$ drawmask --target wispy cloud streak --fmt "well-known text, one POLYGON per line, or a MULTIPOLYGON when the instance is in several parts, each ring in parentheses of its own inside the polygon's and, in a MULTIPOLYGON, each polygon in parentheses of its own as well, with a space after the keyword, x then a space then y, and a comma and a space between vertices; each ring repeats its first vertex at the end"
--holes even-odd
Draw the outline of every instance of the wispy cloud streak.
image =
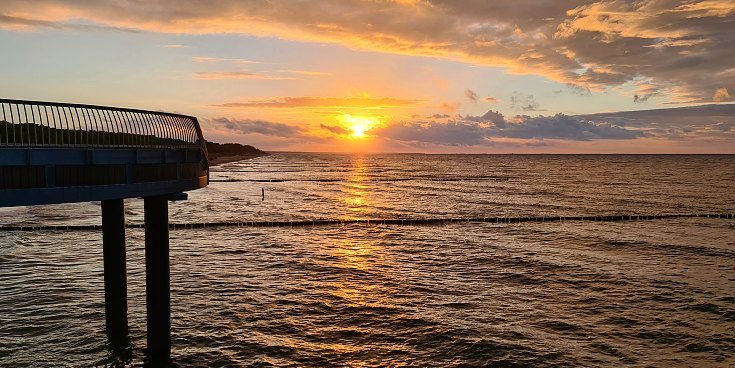
POLYGON ((282 97, 280 98, 225 103, 214 105, 219 107, 242 108, 375 108, 392 107, 413 105, 423 103, 423 100, 410 100, 394 98, 345 97, 347 98, 323 97, 282 97))

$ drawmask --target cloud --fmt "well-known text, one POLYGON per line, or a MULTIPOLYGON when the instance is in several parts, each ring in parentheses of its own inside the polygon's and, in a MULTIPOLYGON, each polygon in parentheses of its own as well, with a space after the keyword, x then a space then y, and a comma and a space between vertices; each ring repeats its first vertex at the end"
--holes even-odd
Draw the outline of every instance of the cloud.
POLYGON ((688 107, 634 111, 581 115, 576 117, 596 123, 607 123, 644 132, 649 137, 663 139, 684 144, 698 142, 708 142, 703 145, 713 146, 714 142, 718 144, 735 140, 735 133, 728 128, 735 126, 735 104, 718 104, 714 105, 703 105, 688 107))
POLYGON ((468 116, 464 117, 464 120, 476 122, 492 123, 497 127, 501 128, 505 128, 506 121, 504 115, 497 111, 490 110, 481 116, 468 116))
POLYGON ((61 30, 94 31, 107 31, 133 33, 140 33, 140 30, 133 28, 91 24, 84 24, 61 22, 50 20, 35 19, 28 17, 20 17, 7 15, 2 9, 2 4, 0 4, 0 29, 4 29, 12 31, 30 31, 39 28, 45 28, 61 30))
POLYGON ((167 45, 162 45, 163 48, 188 48, 191 47, 187 45, 175 44, 165 44, 167 45))
POLYGON ((715 92, 713 98, 714 101, 718 102, 731 101, 732 99, 727 88, 718 88, 715 92))
POLYGON ((713 128, 725 133, 731 132, 735 127, 735 123, 725 123, 721 122, 712 125, 713 128))
POLYGON ((533 111, 546 111, 540 108, 540 103, 536 102, 534 96, 531 94, 523 96, 516 91, 510 98, 510 104, 511 108, 528 112, 533 111))
POLYGON ((719 122, 724 122, 735 123, 735 104, 718 104, 716 105, 704 105, 688 107, 615 112, 580 115, 576 116, 582 119, 598 122, 608 122, 623 126, 627 126, 644 128, 648 127, 665 128, 670 128, 674 127, 691 129, 694 126, 715 124, 719 122))
POLYGON ((613 123, 587 121, 581 118, 562 114, 535 117, 525 116, 517 116, 508 121, 501 113, 491 110, 481 116, 467 116, 448 121, 406 121, 393 124, 371 131, 374 135, 397 141, 455 146, 492 146, 501 141, 506 142, 510 139, 527 144, 535 144, 546 139, 571 141, 612 140, 627 140, 639 138, 647 135, 643 130, 629 129, 613 123))
POLYGON ((483 102, 494 103, 499 101, 499 99, 492 97, 485 97, 481 100, 485 101, 483 102))
POLYGON ((623 127, 605 122, 597 123, 562 114, 558 114, 553 116, 521 117, 519 122, 515 123, 507 124, 506 127, 494 133, 499 136, 524 139, 556 139, 582 141, 604 139, 613 139, 617 140, 632 139, 643 137, 644 133, 640 131, 627 129, 623 127))
POLYGON ((209 2, 190 0, 176 1, 175 12, 167 1, 136 2, 133 6, 121 1, 23 0, 5 0, 0 3, 0 27, 16 31, 38 28, 102 30, 132 30, 182 34, 245 34, 307 41, 337 43, 351 48, 401 54, 446 58, 476 64, 506 67, 510 73, 536 74, 589 91, 602 91, 644 78, 661 91, 661 97, 673 101, 703 102, 714 101, 713 91, 723 87, 735 85, 735 75, 723 72, 733 69, 735 34, 731 28, 735 20, 735 8, 731 0, 647 0, 643 1, 599 0, 542 1, 534 0, 495 1, 475 0, 377 1, 355 1, 333 0, 307 1, 287 0, 275 2, 224 0, 209 2))
POLYGON ((250 60, 237 58, 224 58, 212 57, 199 56, 195 57, 192 57, 192 61, 196 63, 206 63, 225 62, 229 62, 241 64, 256 64, 259 62, 250 60))
POLYGON ((457 112, 460 108, 460 104, 456 102, 444 102, 439 105, 439 109, 444 112, 453 113, 457 112))
POLYGON ((656 91, 649 93, 640 95, 636 93, 633 98, 635 103, 642 103, 648 101, 649 98, 656 96, 660 94, 660 91, 656 91))
POLYGON ((301 108, 305 107, 310 108, 377 108, 407 106, 425 102, 422 100, 412 100, 393 98, 348 97, 344 98, 320 97, 282 97, 280 98, 226 103, 214 105, 220 107, 247 108, 301 108))
POLYGON ((465 90, 465 96, 473 103, 477 103, 479 97, 476 92, 470 89, 466 89, 468 90, 465 90))
POLYGON ((288 77, 272 76, 256 74, 248 72, 243 72, 239 71, 233 72, 227 72, 221 71, 219 72, 195 72, 194 74, 197 79, 206 80, 214 80, 237 79, 246 79, 269 80, 298 80, 298 78, 288 77))
POLYGON ((301 75, 314 76, 324 76, 331 75, 331 73, 317 71, 295 70, 277 70, 274 72, 282 73, 297 74, 301 75))
POLYGON ((642 79, 644 80, 639 80, 632 83, 636 88, 635 92, 633 96, 633 101, 636 103, 643 103, 647 102, 650 98, 660 96, 663 92, 659 87, 652 83, 650 79, 642 79))
POLYGON ((347 135, 351 133, 350 131, 344 128, 337 126, 331 126, 323 124, 320 124, 320 127, 333 133, 339 135, 347 135))
POLYGON ((390 125, 386 127, 371 130, 371 134, 393 140, 407 142, 415 142, 428 143, 453 146, 462 146, 481 145, 485 144, 486 134, 485 129, 479 124, 473 122, 455 121, 442 123, 436 122, 402 122, 390 125))
POLYGON ((243 134, 257 134, 275 137, 296 137, 305 135, 305 130, 298 126, 261 120, 239 119, 233 119, 222 117, 209 119, 207 123, 227 129, 227 130, 243 134))

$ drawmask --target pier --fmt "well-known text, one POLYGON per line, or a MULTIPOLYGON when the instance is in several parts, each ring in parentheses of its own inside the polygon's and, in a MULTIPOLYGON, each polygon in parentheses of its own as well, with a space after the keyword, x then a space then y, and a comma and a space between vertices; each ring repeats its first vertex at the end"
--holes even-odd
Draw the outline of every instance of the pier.
POLYGON ((106 328, 112 339, 128 335, 124 198, 144 198, 147 331, 147 356, 150 361, 168 360, 171 348, 170 331, 169 243, 168 201, 186 199, 186 191, 203 188, 209 184, 209 169, 206 145, 198 120, 192 116, 134 109, 75 104, 0 99, 0 207, 20 206, 95 201, 101 201, 106 328))

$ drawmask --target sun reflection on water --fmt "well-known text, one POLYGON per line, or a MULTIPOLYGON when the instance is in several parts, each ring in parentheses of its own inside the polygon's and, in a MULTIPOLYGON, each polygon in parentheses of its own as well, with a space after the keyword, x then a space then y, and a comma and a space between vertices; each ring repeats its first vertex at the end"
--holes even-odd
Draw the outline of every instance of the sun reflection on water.
POLYGON ((364 184, 367 180, 367 165, 364 156, 357 156, 353 162, 353 168, 349 175, 345 184, 345 194, 342 200, 348 207, 348 210, 357 215, 353 218, 365 217, 370 212, 368 209, 371 204, 371 199, 369 195, 368 187, 364 184))
POLYGON ((333 290, 331 295, 351 306, 379 306, 387 302, 385 288, 379 284, 365 282, 364 274, 376 273, 384 262, 384 256, 381 248, 372 241, 356 240, 347 238, 333 243, 329 250, 329 254, 334 261, 332 265, 344 271, 344 277, 340 277, 332 284, 333 290))

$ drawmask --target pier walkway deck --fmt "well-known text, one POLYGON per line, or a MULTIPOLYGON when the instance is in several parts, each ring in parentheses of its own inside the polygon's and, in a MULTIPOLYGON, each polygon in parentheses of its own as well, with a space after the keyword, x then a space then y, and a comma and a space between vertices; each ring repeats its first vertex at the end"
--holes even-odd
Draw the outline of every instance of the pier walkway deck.
POLYGON ((187 198, 184 192, 205 187, 209 182, 209 169, 206 143, 196 117, 152 111, 76 104, 0 99, 0 207, 52 204, 72 202, 101 201, 104 266, 106 327, 112 339, 127 334, 127 287, 125 241, 124 198, 144 197, 145 215, 146 288, 148 359, 154 361, 167 360, 170 354, 170 323, 168 201, 187 198))

